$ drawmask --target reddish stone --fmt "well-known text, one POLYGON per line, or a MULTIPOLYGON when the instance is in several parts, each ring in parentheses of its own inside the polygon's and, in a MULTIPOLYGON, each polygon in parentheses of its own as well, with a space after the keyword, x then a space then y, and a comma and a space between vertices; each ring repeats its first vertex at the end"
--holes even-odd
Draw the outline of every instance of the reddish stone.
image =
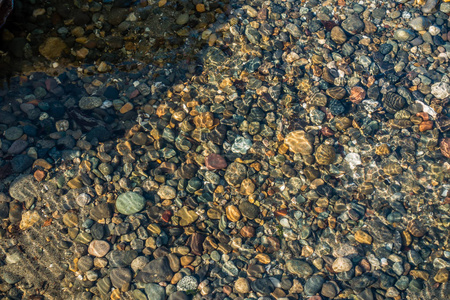
POLYGON ((130 94, 129 98, 132 99, 136 97, 140 94, 139 90, 135 89, 137 90, 135 90, 130 94))
POLYGON ((255 233, 255 229, 253 227, 249 226, 245 226, 240 230, 240 234, 245 238, 250 238, 254 237, 255 233))
POLYGON ((53 78, 49 78, 45 80, 45 82, 46 90, 50 92, 51 91, 57 87, 58 85, 57 81, 53 78))
POLYGON ((40 182, 41 181, 45 178, 46 175, 44 171, 40 170, 36 170, 34 173, 34 176, 36 180, 40 182))
POLYGON ((169 222, 173 214, 172 211, 168 210, 164 211, 161 217, 164 222, 169 222))
POLYGON ((354 86, 351 90, 349 100, 350 98, 350 101, 356 104, 360 103, 364 99, 366 95, 366 90, 365 92, 364 88, 358 86, 354 86))
POLYGON ((442 154, 448 158, 450 158, 450 138, 447 137, 447 138, 442 139, 440 143, 440 149, 442 154))
POLYGON ((217 154, 211 154, 206 158, 205 163, 206 167, 210 170, 221 169, 225 169, 227 166, 227 164, 225 160, 221 155, 217 154))
POLYGON ((334 135, 334 131, 329 128, 330 127, 325 126, 321 128, 321 134, 325 136, 329 137, 334 135))
POLYGON ((230 295, 232 293, 232 289, 229 285, 225 285, 224 287, 223 285, 223 290, 225 294, 230 295))
POLYGON ((419 131, 422 132, 429 130, 431 130, 433 127, 433 121, 423 121, 419 126, 419 131))
POLYGON ((415 115, 421 117, 423 121, 427 121, 429 120, 429 116, 428 113, 424 112, 420 112, 415 115))

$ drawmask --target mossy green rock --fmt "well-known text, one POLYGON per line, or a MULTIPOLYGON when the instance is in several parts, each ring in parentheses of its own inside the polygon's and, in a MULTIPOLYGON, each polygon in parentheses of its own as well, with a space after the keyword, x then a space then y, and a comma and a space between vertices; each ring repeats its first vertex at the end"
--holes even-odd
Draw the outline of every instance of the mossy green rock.
POLYGON ((145 200, 144 197, 134 192, 127 192, 122 194, 117 198, 116 205, 116 209, 121 213, 126 215, 130 215, 136 213, 140 211, 144 208, 145 204, 145 200))

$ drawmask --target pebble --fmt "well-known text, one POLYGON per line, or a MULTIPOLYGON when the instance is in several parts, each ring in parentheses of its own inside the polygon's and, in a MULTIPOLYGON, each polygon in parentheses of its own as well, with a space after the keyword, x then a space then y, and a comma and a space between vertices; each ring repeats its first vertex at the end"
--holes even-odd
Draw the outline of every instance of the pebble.
POLYGON ((250 292, 250 285, 247 279, 245 278, 238 278, 234 284, 234 288, 237 293, 242 294, 246 294, 250 292))
POLYGON ((101 106, 103 102, 101 99, 102 98, 91 96, 85 96, 80 99, 78 104, 81 109, 86 110, 91 110, 93 109, 101 106))
POLYGON ((108 242, 101 240, 94 240, 90 242, 88 249, 88 253, 93 256, 98 257, 104 257, 110 250, 110 245, 108 242))
POLYGON ((286 261, 286 265, 287 269, 289 272, 302 278, 306 278, 312 275, 313 274, 313 270, 311 266, 306 262, 301 260, 295 259, 291 259, 286 261))
POLYGON ((131 271, 127 268, 115 268, 111 270, 110 277, 112 285, 118 289, 126 290, 129 287, 132 277, 131 271))
POLYGON ((192 276, 184 276, 177 284, 177 289, 180 291, 189 291, 196 290, 198 285, 198 282, 196 278, 192 276))
POLYGON ((174 199, 176 196, 176 191, 173 187, 165 185, 160 187, 157 193, 163 200, 168 199, 174 199))
POLYGON ((145 285, 145 292, 148 299, 161 300, 165 300, 166 298, 166 293, 164 287, 154 283, 149 283, 145 285))
POLYGON ((334 272, 335 271, 337 273, 347 272, 351 270, 353 266, 353 265, 350 259, 343 257, 339 257, 333 262, 332 267, 334 272))
POLYGON ((314 141, 313 136, 303 131, 299 130, 300 131, 295 131, 291 132, 287 135, 285 139, 285 143, 289 148, 289 150, 295 153, 299 153, 303 155, 308 155, 312 154, 313 150, 313 145, 314 141))
POLYGON ((54 6, 29 4, 33 17, 12 29, 7 22, 2 39, 7 49, 0 59, 30 66, 41 66, 47 72, 12 75, 6 88, 0 90, 0 132, 0 186, 5 193, 0 195, 1 237, 5 245, 5 270, 20 274, 18 282, 2 272, 0 291, 10 298, 30 297, 45 279, 54 283, 42 291, 44 299, 90 298, 132 299, 270 299, 395 298, 443 298, 448 277, 448 252, 443 244, 448 234, 448 161, 450 151, 448 107, 444 104, 449 96, 447 2, 430 0, 381 4, 338 2, 332 7, 323 1, 291 2, 219 3, 195 2, 188 7, 163 0, 156 7, 123 1, 92 1, 54 6), (23 272, 31 260, 44 276, 23 272), (122 62, 127 57, 135 57, 134 62, 122 62), (162 18, 153 17, 153 8, 162 18), (68 63, 79 67, 66 69, 68 63))
POLYGON ((127 215, 131 215, 140 211, 145 207, 145 198, 138 194, 134 192, 127 192, 120 195, 119 196, 116 201, 116 209, 121 213, 127 215))

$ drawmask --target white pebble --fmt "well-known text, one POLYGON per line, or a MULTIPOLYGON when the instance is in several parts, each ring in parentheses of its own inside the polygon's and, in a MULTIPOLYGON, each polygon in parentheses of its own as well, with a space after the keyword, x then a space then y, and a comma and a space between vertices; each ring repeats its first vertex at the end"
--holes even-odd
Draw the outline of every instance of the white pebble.
POLYGON ((432 26, 429 27, 429 32, 432 36, 436 36, 437 35, 441 32, 440 28, 432 25, 432 26))

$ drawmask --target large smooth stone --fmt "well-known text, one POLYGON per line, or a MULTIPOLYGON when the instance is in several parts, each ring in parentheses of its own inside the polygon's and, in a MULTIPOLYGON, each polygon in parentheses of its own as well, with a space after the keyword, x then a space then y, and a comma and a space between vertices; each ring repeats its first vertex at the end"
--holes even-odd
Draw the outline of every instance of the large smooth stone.
POLYGON ((118 196, 116 203, 116 209, 121 213, 126 215, 130 215, 136 213, 140 211, 144 208, 145 204, 145 198, 142 196, 134 192, 127 192, 118 196))

